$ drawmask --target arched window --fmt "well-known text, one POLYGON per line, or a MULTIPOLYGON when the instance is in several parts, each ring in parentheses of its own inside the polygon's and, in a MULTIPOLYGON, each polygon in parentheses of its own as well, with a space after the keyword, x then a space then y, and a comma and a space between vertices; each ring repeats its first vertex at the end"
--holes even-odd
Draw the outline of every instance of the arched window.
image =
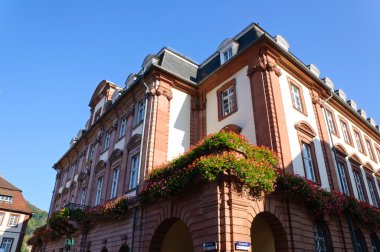
POLYGON ((127 244, 125 243, 120 247, 119 252, 129 252, 129 248, 127 244))
POLYGON ((317 252, 328 252, 333 251, 332 244, 330 236, 330 234, 327 227, 324 223, 320 222, 316 222, 314 225, 313 229, 314 233, 314 238, 317 252))
POLYGON ((105 247, 103 247, 101 251, 102 252, 108 252, 108 249, 105 247))
POLYGON ((380 252, 380 241, 377 235, 375 234, 377 233, 372 233, 371 236, 371 242, 372 252, 380 252))
POLYGON ((357 228, 354 231, 354 236, 355 234, 354 240, 355 238, 355 243, 356 251, 360 252, 364 252, 368 251, 366 244, 365 239, 361 231, 357 228))

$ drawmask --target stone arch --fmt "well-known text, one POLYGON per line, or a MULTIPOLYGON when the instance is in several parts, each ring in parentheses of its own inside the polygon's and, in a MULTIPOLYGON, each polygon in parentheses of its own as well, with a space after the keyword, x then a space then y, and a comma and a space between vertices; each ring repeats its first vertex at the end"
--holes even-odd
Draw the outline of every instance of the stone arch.
POLYGON ((126 146, 126 149, 129 150, 133 149, 140 141, 141 143, 142 136, 139 134, 137 134, 132 137, 131 138, 128 142, 126 146))
POLYGON ((347 151, 345 147, 344 149, 344 146, 340 144, 336 144, 334 147, 336 151, 337 151, 345 156, 345 157, 348 156, 348 152, 347 151))
POLYGON ((242 130, 243 129, 239 126, 234 124, 230 124, 225 126, 220 130, 223 131, 229 131, 233 132, 237 134, 240 134, 242 130))
POLYGON ((274 214, 265 211, 256 215, 253 220, 251 224, 251 238, 252 250, 253 252, 258 251, 278 251, 282 252, 289 251, 285 229, 280 221, 274 214), (265 239, 262 241, 260 236, 265 232, 265 239))
POLYGON ((354 161, 360 165, 364 164, 363 163, 361 159, 355 154, 353 154, 349 156, 349 159, 354 161))
POLYGON ((308 122, 304 121, 301 121, 295 124, 295 129, 296 127, 297 131, 301 132, 305 134, 309 137, 313 138, 317 135, 313 128, 308 122))
POLYGON ((163 221, 158 227, 155 231, 150 242, 149 251, 153 252, 160 251, 166 252, 167 251, 175 251, 173 250, 187 252, 193 251, 193 242, 191 233, 188 227, 183 221, 178 218, 170 218, 163 221), (175 249, 172 248, 175 247, 175 249))
POLYGON ((95 172, 96 174, 105 169, 106 165, 106 163, 102 160, 101 160, 96 164, 95 168, 95 172))
POLYGON ((372 173, 375 173, 376 169, 368 162, 365 162, 363 165, 363 167, 367 170, 372 173))
POLYGON ((109 158, 109 162, 112 163, 116 160, 122 156, 122 150, 121 150, 117 148, 116 148, 111 154, 109 158))

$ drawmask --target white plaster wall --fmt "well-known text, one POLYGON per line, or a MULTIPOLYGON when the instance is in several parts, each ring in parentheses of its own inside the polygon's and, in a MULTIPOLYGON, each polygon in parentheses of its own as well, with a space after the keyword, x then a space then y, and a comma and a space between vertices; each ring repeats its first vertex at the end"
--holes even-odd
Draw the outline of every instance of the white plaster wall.
MULTIPOLYGON (((371 159, 369 155, 364 136, 368 136, 362 131, 358 125, 352 123, 352 121, 346 116, 340 113, 328 104, 327 104, 333 113, 335 118, 335 123, 339 133, 339 137, 333 134, 331 136, 332 143, 335 147, 338 143, 339 144, 344 147, 347 152, 349 157, 355 154, 360 158, 363 164, 368 163, 377 170, 380 168, 380 165, 371 159), (350 132, 351 138, 354 143, 353 146, 345 142, 341 125, 339 116, 340 117, 344 118, 347 124, 348 128, 350 132), (358 150, 355 138, 354 137, 354 132, 352 126, 353 126, 360 131, 362 138, 364 147, 366 151, 367 155, 365 155, 358 150)), ((346 158, 346 162, 352 186, 355 198, 358 198, 358 193, 356 187, 351 165, 350 164, 349 158, 346 158)), ((368 199, 370 204, 373 204, 368 187, 367 177, 363 169, 361 169, 364 183, 363 187, 367 190, 368 199)), ((368 137, 372 142, 374 154, 378 159, 375 147, 376 145, 380 146, 374 139, 368 137)), ((374 180, 375 190, 377 190, 378 195, 380 195, 380 189, 378 184, 376 180, 374 180)), ((325 122, 327 129, 327 123, 325 122)))
POLYGON ((371 140, 373 148, 374 154, 377 158, 377 155, 374 143, 376 143, 379 147, 380 145, 380 144, 375 141, 367 135, 362 131, 360 129, 357 125, 353 124, 350 119, 340 113, 336 110, 330 106, 329 107, 333 112, 335 116, 335 122, 337 126, 339 134, 339 138, 338 136, 332 134, 332 138, 334 145, 339 144, 343 146, 346 150, 347 151, 349 156, 353 154, 355 154, 361 159, 363 163, 370 163, 375 169, 379 169, 380 167, 379 163, 374 162, 369 156, 364 136, 366 136, 371 140), (339 116, 343 118, 347 121, 348 125, 348 128, 351 134, 352 141, 354 142, 354 146, 352 146, 344 141, 343 133, 339 119, 339 116), (363 142, 364 147, 366 151, 367 155, 365 155, 358 150, 357 147, 352 126, 353 126, 359 130, 361 134, 363 142))
POLYGON ((18 226, 16 227, 8 227, 8 223, 9 219, 11 213, 7 212, 5 212, 5 215, 3 221, 0 226, 0 241, 2 241, 3 237, 12 238, 14 239, 13 242, 11 250, 11 252, 16 252, 17 242, 18 244, 19 237, 23 224, 24 218, 25 220, 25 215, 21 214, 19 219, 18 226))
POLYGON ((99 160, 104 160, 102 161, 107 162, 108 158, 109 151, 108 150, 104 152, 100 155, 99 160))
POLYGON ((242 128, 241 134, 245 136, 252 144, 256 144, 256 133, 255 129, 251 95, 250 84, 249 78, 247 76, 247 71, 248 67, 246 66, 240 70, 228 79, 209 92, 206 96, 207 102, 206 108, 207 120, 207 134, 219 132, 222 128, 230 124, 235 124, 242 128), (226 118, 220 121, 218 119, 218 110, 217 91, 222 85, 235 78, 236 80, 236 85, 237 111, 226 118))
POLYGON ((322 187, 329 189, 329 184, 327 174, 326 166, 325 166, 320 137, 318 134, 317 124, 310 94, 309 89, 299 82, 293 77, 283 69, 281 69, 282 73, 279 79, 281 93, 286 117, 286 126, 288 131, 289 141, 293 163, 294 172, 302 176, 305 176, 301 153, 301 148, 299 142, 297 131, 295 127, 296 124, 301 121, 305 121, 310 124, 318 135, 313 139, 316 155, 318 168, 322 187), (302 87, 302 91, 304 99, 307 115, 304 114, 294 108, 293 107, 291 95, 289 85, 288 78, 290 78, 302 87))
POLYGON ((189 149, 190 145, 190 123, 191 101, 191 96, 174 88, 172 90, 173 99, 170 102, 169 127, 168 146, 168 160, 170 160, 175 157, 176 157, 184 152, 189 149))
POLYGON ((114 148, 114 149, 118 149, 123 150, 124 148, 125 140, 124 136, 123 138, 119 140, 119 141, 115 143, 114 148))
POLYGON ((133 130, 131 136, 131 137, 137 134, 138 134, 142 135, 143 125, 144 122, 142 123, 137 127, 134 129, 133 130))

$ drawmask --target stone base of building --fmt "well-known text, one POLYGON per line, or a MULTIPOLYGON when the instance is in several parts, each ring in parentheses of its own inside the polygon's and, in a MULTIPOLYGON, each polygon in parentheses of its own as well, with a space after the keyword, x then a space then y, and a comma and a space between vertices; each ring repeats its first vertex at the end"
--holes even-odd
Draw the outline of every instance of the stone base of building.
MULTIPOLYGON (((261 251, 316 251, 316 225, 323 228, 325 233, 326 244, 330 244, 333 251, 354 251, 352 238, 354 230, 359 230, 368 249, 372 247, 372 236, 378 231, 353 222, 345 216, 316 216, 301 202, 282 194, 273 194, 260 198, 252 198, 245 194, 237 192, 231 182, 221 180, 217 183, 202 183, 195 186, 185 193, 171 199, 139 205, 131 209, 130 214, 123 220, 99 224, 91 229, 87 234, 78 232, 73 236, 75 244, 70 251, 140 251, 144 252, 153 251, 204 251, 215 246, 213 251, 261 251)), ((67 251, 63 248, 66 237, 50 242, 44 245, 43 251, 50 252, 67 251)))

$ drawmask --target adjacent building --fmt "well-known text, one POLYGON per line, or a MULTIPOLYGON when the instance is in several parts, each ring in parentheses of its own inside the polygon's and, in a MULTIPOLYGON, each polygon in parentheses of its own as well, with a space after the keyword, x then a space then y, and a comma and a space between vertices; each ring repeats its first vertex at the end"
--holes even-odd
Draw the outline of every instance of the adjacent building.
POLYGON ((31 210, 27 206, 26 202, 22 195, 22 191, 14 186, 10 183, 0 176, 0 238, 1 242, 0 251, 9 252, 15 252, 21 251, 21 248, 27 224, 32 214, 31 210))
MULTIPOLYGON (((272 36, 256 24, 251 24, 234 37, 224 40, 206 60, 200 64, 169 48, 163 48, 158 53, 148 55, 143 62, 140 73, 129 75, 123 87, 105 80, 98 84, 89 102, 91 112, 85 128, 72 140, 69 150, 54 164, 57 174, 51 205, 50 215, 64 207, 85 209, 99 206, 123 195, 137 196, 146 176, 157 166, 187 151, 190 147, 209 134, 225 130, 231 130, 243 135, 253 144, 273 149, 280 156, 279 168, 287 173, 296 174, 323 188, 352 196, 375 207, 379 207, 380 128, 372 118, 340 89, 335 89, 330 77, 322 77, 315 64, 306 65, 289 51, 289 43, 280 35, 272 36)), ((277 194, 266 195, 263 199, 251 199, 236 192, 227 179, 216 182, 200 184, 181 196, 144 205, 135 204, 126 218, 105 223, 75 234, 75 251, 139 251, 203 251, 209 248, 219 251, 251 250, 256 251, 369 251, 379 251, 378 229, 345 217, 333 215, 314 216, 299 199, 277 194)), ((62 251, 66 237, 43 244, 42 251, 55 252, 62 251)))

